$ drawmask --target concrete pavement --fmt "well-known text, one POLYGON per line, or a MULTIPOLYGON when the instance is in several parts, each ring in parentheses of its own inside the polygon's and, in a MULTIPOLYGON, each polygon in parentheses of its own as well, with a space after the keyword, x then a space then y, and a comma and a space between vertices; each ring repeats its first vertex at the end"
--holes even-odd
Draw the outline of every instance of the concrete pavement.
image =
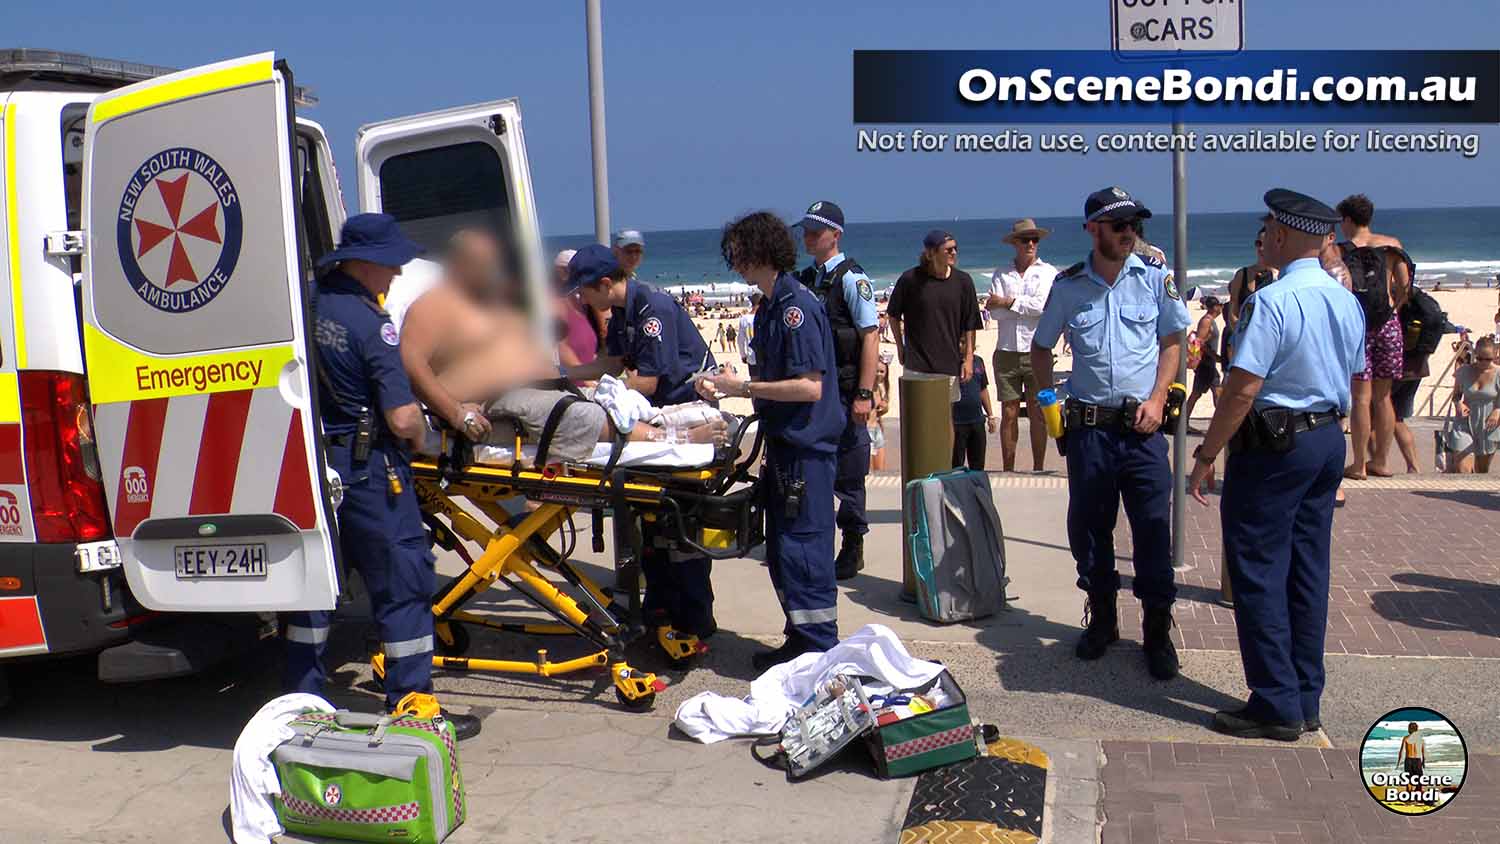
MULTIPOLYGON (((1012 608, 972 625, 932 626, 896 597, 900 580, 899 488, 893 477, 872 477, 867 571, 841 586, 841 630, 875 621, 892 627, 916 655, 944 660, 967 693, 974 716, 1035 744, 1051 756, 1043 839, 1065 842, 1171 839, 1179 808, 1204 802, 1188 840, 1232 840, 1246 809, 1211 805, 1211 793, 1143 804, 1119 785, 1111 796, 1109 770, 1141 747, 1194 748, 1237 748, 1250 777, 1264 768, 1252 753, 1277 754, 1288 748, 1266 742, 1230 742, 1205 728, 1209 715, 1245 695, 1237 654, 1218 630, 1233 618, 1218 606, 1210 510, 1195 514, 1190 531, 1209 555, 1184 574, 1177 633, 1184 657, 1183 678, 1159 684, 1146 677, 1134 625, 1102 661, 1083 667, 1070 654, 1082 607, 1061 526, 1067 494, 1060 478, 998 475, 993 483, 1006 534, 1012 608)), ((555 839, 604 842, 641 829, 660 841, 896 841, 913 781, 880 781, 857 750, 827 773, 796 784, 752 761, 742 742, 702 746, 674 734, 667 721, 678 702, 706 688, 738 697, 748 688, 750 652, 779 640, 781 618, 761 562, 743 559, 715 565, 720 631, 709 654, 691 672, 674 669, 648 645, 632 647, 631 662, 673 679, 651 713, 621 713, 606 678, 594 673, 549 680, 443 673, 435 681, 446 705, 485 716, 485 732, 461 750, 474 811, 453 841, 555 839)), ((15 703, 0 714, 0 754, 10 775, 2 840, 87 841, 224 841, 228 751, 242 723, 277 689, 274 647, 254 658, 193 678, 135 687, 99 686, 87 659, 35 664, 14 672, 15 703)), ((1422 648, 1330 654, 1323 733, 1304 736, 1297 753, 1349 752, 1377 716, 1400 705, 1431 706, 1459 725, 1473 755, 1500 753, 1500 723, 1492 699, 1497 662, 1483 652, 1497 610, 1492 585, 1500 572, 1484 563, 1483 549, 1496 547, 1495 495, 1480 489, 1455 497, 1375 485, 1354 489, 1335 526, 1351 538, 1336 543, 1335 584, 1353 607, 1384 607, 1397 642, 1430 642, 1422 648), (1395 523, 1403 531, 1387 556, 1353 540, 1395 523)), ((361 657, 363 630, 349 623, 335 636, 331 697, 340 704, 373 709, 379 699, 361 657)), ((503 636, 479 632, 472 653, 529 658, 541 646, 558 659, 585 650, 572 640, 503 636)), ((1455 803, 1500 805, 1500 778, 1480 775, 1455 803)), ((521 608, 513 594, 497 589, 478 604, 488 612, 521 608)), ((1358 783, 1335 780, 1326 790, 1354 806, 1365 799, 1358 783)), ((605 580, 607 555, 578 554, 605 580)), ((1299 826, 1296 839, 1283 830, 1275 842, 1321 840, 1299 826)), ((578 548, 588 549, 587 519, 579 518, 578 548)), ((1129 547, 1122 531, 1118 553, 1127 572, 1129 547)))

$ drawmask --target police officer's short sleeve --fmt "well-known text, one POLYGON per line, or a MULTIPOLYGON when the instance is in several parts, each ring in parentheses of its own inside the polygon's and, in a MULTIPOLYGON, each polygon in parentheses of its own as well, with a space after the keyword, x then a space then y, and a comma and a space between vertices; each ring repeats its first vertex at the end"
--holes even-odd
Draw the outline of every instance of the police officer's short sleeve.
POLYGON ((379 411, 384 413, 417 401, 402 363, 399 352, 399 335, 393 324, 388 319, 382 318, 373 324, 374 328, 360 338, 360 353, 363 357, 367 373, 374 387, 379 411))
POLYGON ((1186 306, 1181 297, 1171 272, 1164 272, 1161 277, 1158 294, 1158 302, 1157 335, 1163 337, 1183 331, 1192 321, 1186 306))
POLYGON ((1063 328, 1072 315, 1065 286, 1056 282, 1052 288, 1044 307, 1033 335, 1033 347, 1052 349, 1055 346, 1061 335, 1063 328))
POLYGON ((637 313, 634 340, 629 351, 633 357, 636 371, 643 376, 660 376, 668 373, 677 345, 675 321, 670 319, 670 314, 663 316, 657 313, 658 309, 648 305, 637 313))
POLYGON ((1280 346, 1282 327, 1281 315, 1274 302, 1265 303, 1259 302, 1258 292, 1247 297, 1241 307, 1240 315, 1232 343, 1233 355, 1230 367, 1241 369, 1262 379, 1268 375, 1280 346))
POLYGON ((856 327, 860 329, 872 329, 878 325, 878 313, 874 300, 873 285, 865 273, 851 271, 843 277, 843 293, 848 310, 856 327))

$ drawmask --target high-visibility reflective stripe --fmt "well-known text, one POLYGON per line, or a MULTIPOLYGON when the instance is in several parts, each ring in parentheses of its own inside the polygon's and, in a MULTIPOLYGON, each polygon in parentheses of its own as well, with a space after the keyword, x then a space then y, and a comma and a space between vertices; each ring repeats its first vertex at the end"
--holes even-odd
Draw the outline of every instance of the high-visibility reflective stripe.
POLYGON ((833 622, 837 622, 837 613, 836 606, 822 609, 808 610, 787 610, 787 617, 793 625, 804 625, 833 622))
POLYGON ((12 103, 5 106, 3 114, 4 130, 4 168, 5 208, 7 227, 7 250, 9 254, 9 271, 11 283, 13 330, 16 369, 25 368, 27 364, 26 337, 22 290, 21 261, 22 250, 20 246, 16 156, 16 105, 12 103))
POLYGON ((0 424, 9 423, 17 423, 21 421, 17 374, 13 372, 0 373, 0 424))
POLYGON ((307 627, 292 625, 286 625, 284 636, 287 641, 303 644, 314 645, 322 644, 327 640, 330 628, 326 627, 307 627))
POLYGON ((383 646, 386 657, 392 659, 410 657, 432 652, 434 648, 434 637, 430 634, 419 638, 395 642, 386 642, 383 646))
POLYGON ((292 345, 282 345, 187 356, 157 357, 132 348, 110 337, 91 324, 84 329, 85 353, 89 368, 90 395, 96 404, 185 395, 198 395, 277 386, 282 369, 295 358, 292 345))
POLYGON ((273 64, 269 58, 223 68, 156 84, 130 93, 97 101, 93 108, 93 122, 98 123, 120 116, 173 101, 271 80, 273 76, 273 64))

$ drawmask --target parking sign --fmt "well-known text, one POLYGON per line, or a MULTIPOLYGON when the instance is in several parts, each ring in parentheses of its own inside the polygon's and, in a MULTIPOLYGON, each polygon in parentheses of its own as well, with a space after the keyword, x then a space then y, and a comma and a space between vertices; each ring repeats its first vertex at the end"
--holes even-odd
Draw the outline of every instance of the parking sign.
POLYGON ((1120 53, 1166 53, 1199 52, 1230 53, 1243 50, 1243 0, 1111 0, 1113 49, 1120 53))

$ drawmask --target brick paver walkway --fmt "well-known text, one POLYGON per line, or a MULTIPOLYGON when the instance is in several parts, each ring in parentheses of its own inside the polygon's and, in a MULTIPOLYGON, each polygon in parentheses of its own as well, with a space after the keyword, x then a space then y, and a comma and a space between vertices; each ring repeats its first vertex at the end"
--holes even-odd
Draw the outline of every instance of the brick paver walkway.
MULTIPOLYGON (((1500 658, 1500 493, 1463 490, 1354 490, 1348 493, 1348 505, 1335 512, 1327 650, 1331 653, 1418 656, 1422 655, 1500 658)), ((1178 575, 1180 597, 1175 613, 1181 645, 1190 648, 1234 651, 1238 649, 1232 611, 1218 604, 1221 536, 1216 498, 1209 509, 1190 501, 1187 511, 1185 562, 1193 568, 1178 575)), ((1122 572, 1129 572, 1130 538, 1123 516, 1115 539, 1122 572)), ((1132 601, 1121 601, 1123 634, 1139 630, 1139 609, 1132 601)))
POLYGON ((1470 755, 1465 784, 1450 805, 1429 816, 1406 818, 1382 808, 1363 791, 1356 750, 1123 742, 1103 742, 1105 757, 1102 844, 1200 844, 1206 842, 1262 842, 1266 844, 1363 844, 1367 842, 1412 842, 1416 844, 1491 844, 1500 838, 1500 757, 1470 755))

